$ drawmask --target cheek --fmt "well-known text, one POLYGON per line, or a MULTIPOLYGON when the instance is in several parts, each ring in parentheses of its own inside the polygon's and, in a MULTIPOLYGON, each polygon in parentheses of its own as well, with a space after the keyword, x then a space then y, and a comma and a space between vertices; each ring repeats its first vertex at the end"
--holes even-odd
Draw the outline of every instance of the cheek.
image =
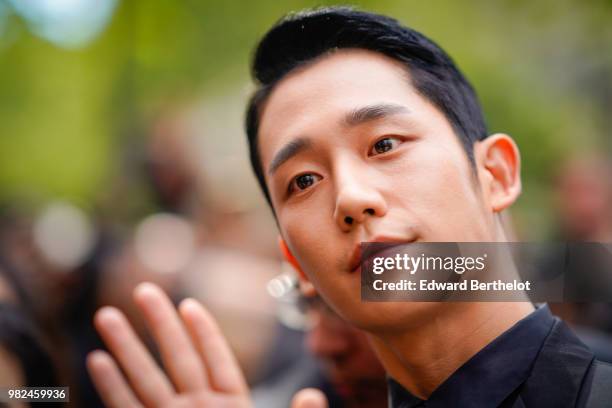
POLYGON ((334 260, 331 255, 334 253, 333 248, 334 240, 321 237, 331 237, 332 231, 330 229, 330 215, 324 215, 321 206, 309 203, 301 206, 301 208, 294 208, 283 212, 279 218, 280 224, 286 226, 283 230, 283 234, 302 269, 312 279, 313 277, 311 271, 316 270, 320 270, 325 266, 329 267, 334 260))
POLYGON ((324 213, 324 206, 313 202, 303 206, 300 210, 294 209, 279 215, 279 223, 288 227, 283 229, 283 234, 289 245, 301 268, 321 296, 338 310, 355 309, 351 306, 355 299, 359 299, 360 279, 346 279, 349 275, 343 270, 344 266, 343 261, 349 255, 347 251, 353 247, 347 248, 346 243, 332 218, 332 212, 324 213))
POLYGON ((424 146, 420 149, 414 151, 409 160, 403 161, 402 169, 395 169, 396 186, 391 193, 395 198, 395 205, 405 208, 410 212, 422 229, 426 241, 448 240, 452 241, 471 240, 482 237, 487 225, 482 199, 469 163, 462 151, 458 152, 452 149, 424 146), (397 180, 398 174, 407 175, 397 180))

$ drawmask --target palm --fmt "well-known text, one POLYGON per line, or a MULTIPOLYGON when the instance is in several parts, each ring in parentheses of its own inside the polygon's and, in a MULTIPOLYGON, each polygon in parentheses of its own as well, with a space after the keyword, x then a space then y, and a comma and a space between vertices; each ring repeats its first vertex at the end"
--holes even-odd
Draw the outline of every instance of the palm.
POLYGON ((191 299, 181 302, 178 314, 168 297, 157 287, 151 284, 142 284, 134 292, 134 297, 158 346, 167 376, 160 368, 137 336, 125 317, 118 309, 107 307, 96 313, 95 322, 96 327, 113 356, 103 351, 93 352, 88 359, 88 367, 94 382, 105 404, 110 408, 129 407, 192 407, 207 406, 250 407, 248 389, 232 353, 214 320, 199 303, 191 299))
MULTIPOLYGON (((213 318, 197 301, 189 298, 180 304, 178 313, 167 296, 157 287, 151 284, 141 284, 134 292, 134 297, 158 346, 167 375, 161 370, 134 331, 124 315, 115 308, 105 307, 96 314, 95 325, 112 355, 103 351, 95 351, 88 356, 88 368, 97 389, 106 406, 110 408, 159 407, 177 408, 210 407, 244 408, 251 407, 248 388, 232 352, 213 318)), ((297 394, 292 406, 296 408, 324 408, 327 404, 321 394, 311 390, 297 394)))

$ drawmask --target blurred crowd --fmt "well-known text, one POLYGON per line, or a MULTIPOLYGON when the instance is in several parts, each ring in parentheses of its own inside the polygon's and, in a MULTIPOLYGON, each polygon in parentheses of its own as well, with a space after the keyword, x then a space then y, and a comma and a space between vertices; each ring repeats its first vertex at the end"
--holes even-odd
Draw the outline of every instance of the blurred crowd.
MULTIPOLYGON (((70 406, 96 407, 101 405, 84 366, 86 353, 104 346, 92 326, 93 313, 102 305, 113 305, 124 311, 144 340, 150 337, 131 299, 131 291, 141 281, 158 283, 177 301, 189 296, 201 301, 219 321, 253 390, 254 403, 261 407, 286 407, 294 392, 309 385, 325 390, 332 407, 386 407, 386 381, 384 372, 370 348, 366 335, 347 325, 318 298, 302 298, 290 266, 281 262, 270 213, 211 197, 203 171, 179 123, 164 117, 154 123, 142 145, 126 147, 125 162, 95 211, 85 211, 73 203, 54 201, 34 212, 13 203, 3 203, 0 214, 0 383, 5 386, 70 386, 70 406), (129 196, 135 180, 145 181, 155 203, 145 217, 130 223, 110 214, 122 214, 130 204, 129 196)), ((612 242, 612 163, 607 157, 593 152, 573 157, 559 165, 554 183, 555 238, 561 241, 589 241, 612 242)), ((612 360, 612 305, 603 303, 573 304, 552 304, 554 311, 567 319, 602 358, 612 360)))
POLYGON ((72 202, 56 201, 30 212, 10 202, 2 206, 0 232, 0 381, 3 386, 70 386, 70 406, 94 407, 102 406, 86 370, 85 357, 92 350, 104 347, 92 324, 93 313, 102 305, 113 305, 125 312, 141 337, 153 348, 153 343, 131 297, 133 288, 142 281, 156 282, 177 301, 187 297, 198 299, 213 313, 227 337, 252 388, 255 402, 260 407, 286 406, 295 392, 308 385, 325 390, 334 406, 383 406, 387 397, 384 372, 370 348, 366 336, 343 322, 318 299, 302 300, 291 267, 282 262, 277 248, 273 220, 261 210, 212 199, 208 195, 201 168, 192 154, 189 140, 172 121, 162 118, 151 127, 150 135, 141 146, 126 148, 125 165, 94 213, 87 213, 72 202), (129 206, 130 189, 144 180, 155 202, 149 214, 131 224, 109 214, 124 214, 129 206))

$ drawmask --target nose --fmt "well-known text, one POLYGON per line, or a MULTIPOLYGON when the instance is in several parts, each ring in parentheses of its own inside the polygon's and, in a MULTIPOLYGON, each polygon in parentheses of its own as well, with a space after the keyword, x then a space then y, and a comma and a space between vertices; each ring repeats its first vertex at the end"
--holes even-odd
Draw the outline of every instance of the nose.
POLYGON ((339 180, 334 217, 338 225, 344 232, 348 232, 358 224, 364 223, 368 217, 381 217, 385 215, 387 211, 387 207, 385 199, 377 189, 369 184, 369 181, 355 177, 348 177, 346 176, 339 180))

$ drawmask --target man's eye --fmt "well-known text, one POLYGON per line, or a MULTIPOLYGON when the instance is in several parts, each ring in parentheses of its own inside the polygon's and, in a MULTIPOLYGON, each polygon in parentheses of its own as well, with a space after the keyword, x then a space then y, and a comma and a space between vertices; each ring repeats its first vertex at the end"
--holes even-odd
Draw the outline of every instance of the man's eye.
POLYGON ((370 156, 384 153, 389 151, 397 147, 401 142, 398 138, 391 137, 387 137, 379 140, 374 144, 369 153, 370 156))
POLYGON ((321 178, 314 174, 310 173, 306 173, 298 176, 294 178, 289 188, 291 192, 296 189, 301 190, 305 190, 311 186, 321 178))

